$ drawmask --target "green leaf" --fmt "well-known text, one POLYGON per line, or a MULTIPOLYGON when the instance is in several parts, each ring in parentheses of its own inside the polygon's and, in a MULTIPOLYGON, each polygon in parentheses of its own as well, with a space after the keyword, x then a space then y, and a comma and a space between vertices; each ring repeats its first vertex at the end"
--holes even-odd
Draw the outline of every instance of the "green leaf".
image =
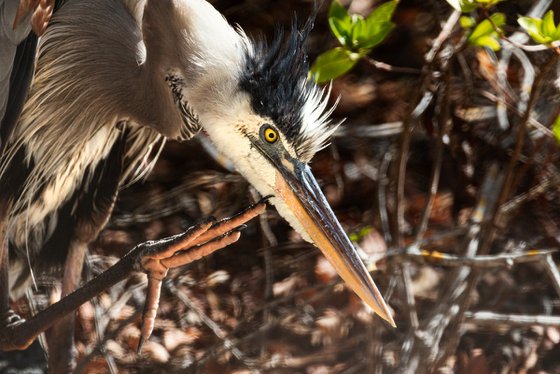
POLYGON ((485 8, 488 8, 495 5, 504 0, 475 0, 476 3, 481 5, 485 8))
POLYGON ((559 24, 555 33, 552 37, 554 41, 559 41, 560 39, 560 26, 559 24))
POLYGON ((471 44, 475 45, 492 49, 490 50, 496 51, 500 50, 500 46, 499 42, 495 36, 490 35, 486 35, 478 38, 471 44))
POLYGON ((362 240, 369 234, 375 230, 372 226, 367 226, 362 228, 357 232, 350 234, 349 237, 352 242, 358 242, 362 240))
POLYGON ((505 22, 505 15, 501 13, 496 13, 490 17, 492 21, 486 19, 479 23, 471 34, 468 39, 469 42, 473 42, 477 39, 484 36, 488 36, 494 33, 498 33, 494 26, 498 27, 502 26, 505 22))
POLYGON ((486 19, 479 23, 475 28, 468 38, 469 42, 473 43, 479 38, 485 36, 487 36, 494 32, 494 29, 492 23, 488 20, 486 19))
MULTIPOLYGON (((560 24, 558 24, 557 26, 556 24, 556 29, 554 33, 549 35, 553 40, 554 41, 559 41, 560 39, 560 24)), ((554 16, 553 12, 552 10, 548 12, 552 13, 551 14, 551 17, 553 20, 554 16)))
POLYGON ((310 75, 317 83, 323 83, 334 79, 346 73, 354 66, 361 56, 341 47, 335 48, 325 52, 318 57, 311 68, 310 75))
POLYGON ((351 46, 351 29, 352 31, 351 25, 347 25, 339 19, 335 18, 329 18, 328 22, 332 33, 337 39, 341 45, 346 46, 351 46))
POLYGON ((518 18, 518 22, 521 27, 531 36, 534 34, 541 36, 541 30, 542 20, 532 17, 527 17, 523 16, 518 18))
POLYGON ((366 22, 363 18, 357 18, 357 17, 353 19, 354 23, 352 27, 352 47, 357 47, 360 42, 360 40, 362 40, 368 37, 368 32, 366 22))
POLYGON ((474 0, 446 0, 453 8, 464 13, 467 13, 472 11, 476 9, 477 5, 472 1, 474 0))
POLYGON ((556 119, 554 123, 553 128, 552 130, 555 136, 558 143, 560 144, 560 114, 556 119))
POLYGON ((475 17, 465 16, 461 16, 460 19, 460 23, 462 28, 469 29, 475 26, 476 24, 476 20, 473 18, 475 17))
POLYGON ((495 13, 490 16, 490 19, 486 19, 479 23, 468 38, 469 44, 489 48, 497 52, 501 48, 498 40, 499 36, 499 32, 501 32, 501 27, 506 21, 505 15, 501 13, 495 13))
POLYGON ((340 2, 338 0, 334 0, 330 5, 328 17, 331 18, 337 19, 341 21, 347 21, 350 25, 350 17, 346 8, 342 6, 340 2))
MULTIPOLYGON (((498 12, 491 15, 490 14, 490 18, 495 27, 500 28, 506 23, 506 18, 505 14, 498 12)), ((502 31, 500 30, 502 29, 498 30, 496 31, 502 31)))
POLYGON ((542 20, 537 18, 529 17, 519 17, 518 22, 523 29, 539 44, 546 44, 551 42, 553 39, 542 34, 542 20))
POLYGON ((394 28, 395 24, 391 22, 383 22, 374 24, 368 22, 366 25, 367 34, 363 38, 359 38, 357 46, 359 48, 370 49, 374 47, 384 41, 387 36, 394 28))
POLYGON ((552 10, 550 10, 544 15, 541 26, 541 32, 543 36, 552 38, 553 39, 556 33, 556 27, 554 21, 554 15, 552 10))
POLYGON ((346 45, 350 43, 352 26, 352 21, 346 9, 336 0, 331 3, 329 10, 329 18, 328 20, 331 31, 333 34, 342 45, 346 45))
POLYGON ((361 19, 356 19, 352 32, 352 46, 358 49, 370 49, 382 42, 395 26, 390 20, 398 3, 396 0, 392 0, 381 5, 371 12, 365 20, 361 19))
POLYGON ((382 4, 379 6, 370 13, 367 18, 367 23, 380 23, 392 21, 391 20, 395 9, 398 4, 398 0, 393 0, 382 4))

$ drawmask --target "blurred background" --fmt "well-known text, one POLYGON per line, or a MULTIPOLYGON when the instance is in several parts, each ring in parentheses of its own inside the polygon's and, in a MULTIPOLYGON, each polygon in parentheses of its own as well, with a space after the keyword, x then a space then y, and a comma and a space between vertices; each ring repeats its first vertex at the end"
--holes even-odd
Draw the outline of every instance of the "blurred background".
MULTIPOLYGON (((154 333, 140 355, 135 354, 147 280, 139 273, 79 308, 76 340, 80 354, 77 372, 90 373, 328 373, 391 373, 395 372, 480 373, 560 373, 560 279, 556 265, 560 240, 560 146, 550 131, 560 110, 558 62, 552 50, 528 52, 518 47, 496 51, 469 46, 449 4, 443 0, 401 0, 394 14, 395 29, 347 74, 333 81, 332 102, 341 97, 333 117, 345 120, 328 147, 314 157, 311 166, 337 216, 358 248, 392 309, 398 327, 394 329, 375 315, 345 286, 319 251, 305 242, 271 209, 248 225, 239 242, 185 268, 172 271, 165 282, 154 333)), ((138 243, 175 234, 210 215, 220 218, 236 213, 259 198, 243 178, 230 169, 227 161, 214 154, 202 135, 184 144, 169 142, 150 177, 122 191, 110 223, 91 248, 84 275, 87 279, 105 270, 138 243)), ((277 27, 289 28, 293 18, 302 24, 312 12, 315 1, 221 0, 212 2, 230 22, 239 24, 250 36, 272 38, 277 27)), ((317 2, 319 10, 309 42, 310 61, 337 44, 327 25, 329 1, 317 2)), ((506 14, 505 34, 511 36, 518 30, 517 17, 541 1, 520 0, 500 2, 496 9, 506 14)), ((367 16, 382 0, 341 1, 351 12, 367 16)), ((17 307, 30 312, 49 303, 45 293, 36 292, 30 307, 25 299, 17 307)), ((37 370, 42 370, 42 353, 37 349, 37 370)), ((47 289, 54 279, 41 279, 42 288, 47 289)), ((560 2, 551 3, 560 15, 560 2)), ((518 43, 532 44, 528 38, 518 43)))

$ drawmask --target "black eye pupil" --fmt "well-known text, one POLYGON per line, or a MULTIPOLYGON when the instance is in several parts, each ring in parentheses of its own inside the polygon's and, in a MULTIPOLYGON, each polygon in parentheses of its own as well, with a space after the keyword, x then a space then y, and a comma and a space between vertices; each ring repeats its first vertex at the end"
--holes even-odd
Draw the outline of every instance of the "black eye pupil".
POLYGON ((265 124, 261 129, 261 137, 269 143, 275 143, 278 138, 278 134, 275 129, 270 126, 265 124))

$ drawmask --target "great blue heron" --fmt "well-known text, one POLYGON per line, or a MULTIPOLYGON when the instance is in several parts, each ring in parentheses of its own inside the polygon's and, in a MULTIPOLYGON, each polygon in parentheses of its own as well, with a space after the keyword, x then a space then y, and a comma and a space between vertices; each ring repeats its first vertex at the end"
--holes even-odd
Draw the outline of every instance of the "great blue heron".
MULTIPOLYGON (((165 139, 188 140, 202 130, 236 168, 278 211, 304 239, 315 244, 331 262, 339 274, 368 306, 394 326, 393 319, 379 292, 321 192, 307 164, 316 152, 324 146, 337 126, 329 120, 328 93, 307 79, 308 69, 304 44, 311 27, 311 21, 301 31, 294 28, 287 38, 280 36, 270 45, 250 40, 240 28, 234 28, 205 0, 67 0, 55 13, 37 48, 36 69, 30 91, 17 124, 3 131, 0 171, 0 260, 5 275, 9 264, 9 282, 0 286, 6 294, 16 295, 27 286, 31 269, 41 272, 66 260, 65 279, 72 279, 62 293, 72 291, 80 272, 84 249, 106 223, 119 187, 144 175, 153 167, 147 155, 165 139)), ((12 31, 19 0, 0 0, 1 27, 12 31)), ((13 60, 1 55, 2 73, 12 71, 13 60)), ((7 93, 5 78, 0 101, 9 103, 15 92, 7 93)), ((160 279, 164 272, 156 267, 144 266, 145 270, 160 279)), ((166 248, 162 257, 176 258, 177 247, 166 248)), ((14 24, 29 28, 29 15, 14 24)), ((230 226, 229 230, 250 217, 244 216, 230 226)), ((23 31, 12 47, 28 36, 23 31)), ((9 104, 4 114, 18 111, 9 104)), ((48 2, 28 1, 31 7, 48 2)), ((143 251, 141 263, 151 256, 143 251)), ((8 310, 6 297, 0 311, 8 310)), ((33 331, 34 337, 44 326, 33 331)), ((260 212, 252 209, 251 216, 260 212)))

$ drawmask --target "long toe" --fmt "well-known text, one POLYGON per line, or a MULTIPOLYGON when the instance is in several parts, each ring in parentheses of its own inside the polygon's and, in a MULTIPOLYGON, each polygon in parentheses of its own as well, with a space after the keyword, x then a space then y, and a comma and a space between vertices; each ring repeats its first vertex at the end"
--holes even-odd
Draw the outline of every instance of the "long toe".
POLYGON ((12 310, 10 308, 5 314, 2 319, 2 327, 11 328, 12 328, 25 322, 25 319, 24 319, 17 314, 12 310))
POLYGON ((190 228, 183 233, 169 238, 143 243, 143 249, 138 263, 142 271, 148 275, 148 284, 147 295, 142 316, 141 329, 141 334, 137 351, 140 353, 144 342, 149 338, 153 330, 158 309, 162 283, 169 269, 184 266, 227 246, 237 241, 240 236, 240 232, 248 221, 263 212, 267 208, 264 200, 232 217, 216 222, 209 220, 190 228))
POLYGON ((17 350, 24 350, 32 344, 36 337, 30 339, 22 340, 21 337, 22 334, 18 334, 18 327, 23 328, 26 321, 12 310, 10 309, 4 314, 0 320, 0 350, 8 351, 17 350))

